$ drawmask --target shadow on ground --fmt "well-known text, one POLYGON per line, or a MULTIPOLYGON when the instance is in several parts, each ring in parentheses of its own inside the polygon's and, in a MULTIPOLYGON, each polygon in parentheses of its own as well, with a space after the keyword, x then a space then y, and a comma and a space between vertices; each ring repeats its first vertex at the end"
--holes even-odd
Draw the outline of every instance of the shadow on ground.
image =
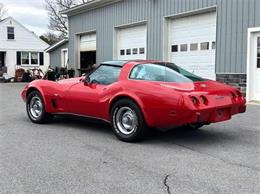
MULTIPOLYGON (((222 143, 227 141, 236 140, 235 135, 232 135, 222 129, 214 128, 210 126, 205 126, 200 129, 195 130, 185 127, 177 128, 169 130, 164 132, 154 129, 150 129, 149 135, 146 138, 142 143, 143 144, 156 143, 160 144, 161 143, 176 143, 174 142, 183 143, 200 144, 204 146, 208 144, 213 145, 216 143, 222 143)), ((55 125, 61 127, 61 126, 73 128, 73 129, 83 131, 94 131, 104 136, 112 135, 113 133, 111 128, 109 124, 105 122, 99 120, 86 118, 82 117, 69 116, 65 115, 66 116, 56 116, 51 125, 55 125)))

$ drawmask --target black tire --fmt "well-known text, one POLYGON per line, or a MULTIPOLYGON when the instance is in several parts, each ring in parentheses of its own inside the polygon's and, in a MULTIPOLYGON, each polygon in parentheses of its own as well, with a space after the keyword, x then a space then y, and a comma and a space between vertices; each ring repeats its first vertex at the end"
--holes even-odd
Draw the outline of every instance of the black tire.
POLYGON ((51 114, 47 113, 45 109, 45 105, 41 94, 37 91, 36 90, 31 92, 30 93, 27 97, 26 106, 27 114, 30 120, 34 123, 38 124, 42 124, 47 123, 51 121, 53 117, 51 114), (32 110, 31 107, 32 101, 36 101, 37 99, 38 103, 42 105, 37 117, 35 114, 32 110))
MULTIPOLYGON (((121 99, 112 106, 111 113, 110 112, 111 120, 111 124, 113 131, 118 139, 125 142, 137 142, 143 140, 147 134, 147 129, 148 129, 146 124, 142 113, 140 108, 139 107, 136 103, 129 99, 121 99), (128 108, 132 110, 132 115, 134 112, 134 116, 137 118, 133 121, 137 122, 137 124, 135 123, 133 130, 129 134, 125 134, 122 130, 123 125, 118 123, 118 116, 120 116, 121 110, 125 108, 128 108)), ((124 113, 127 114, 128 111, 124 113)))
POLYGON ((197 123, 199 124, 190 124, 186 126, 190 129, 188 130, 197 130, 204 126, 204 124, 203 124, 197 123))

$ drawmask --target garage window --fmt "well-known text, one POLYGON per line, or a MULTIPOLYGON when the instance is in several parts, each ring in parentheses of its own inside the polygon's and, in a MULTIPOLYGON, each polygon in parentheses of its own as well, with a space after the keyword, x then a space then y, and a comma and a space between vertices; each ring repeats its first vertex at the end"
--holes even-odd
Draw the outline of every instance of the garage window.
POLYGON ((131 55, 131 49, 127 49, 126 51, 126 55, 131 55))
POLYGON ((194 43, 190 44, 190 51, 197 51, 198 49, 198 43, 194 43))
POLYGON ((204 42, 202 43, 201 44, 201 50, 209 50, 209 42, 204 42))
POLYGON ((134 48, 133 51, 133 55, 139 54, 138 53, 138 48, 134 48))
POLYGON ((145 54, 145 48, 139 48, 139 54, 145 54))
POLYGON ((178 45, 172 45, 171 51, 174 52, 178 52, 178 45))
POLYGON ((121 56, 125 55, 125 50, 120 50, 120 54, 121 56))
POLYGON ((185 52, 188 51, 188 45, 186 44, 181 44, 180 48, 181 52, 185 52))
POLYGON ((216 42, 214 40, 212 43, 212 50, 215 50, 216 48, 216 42))

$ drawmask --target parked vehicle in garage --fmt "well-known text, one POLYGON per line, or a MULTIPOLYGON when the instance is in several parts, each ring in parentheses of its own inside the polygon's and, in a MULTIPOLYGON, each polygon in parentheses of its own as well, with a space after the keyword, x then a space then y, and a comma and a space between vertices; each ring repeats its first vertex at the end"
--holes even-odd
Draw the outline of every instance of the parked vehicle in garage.
POLYGON ((25 102, 28 115, 31 121, 35 123, 44 123, 49 121, 55 114, 72 114, 100 119, 110 123, 115 134, 120 140, 131 142, 139 141, 144 138, 150 127, 164 129, 187 125, 195 129, 213 123, 230 120, 233 115, 246 112, 245 100, 241 93, 237 89, 218 82, 201 78, 171 63, 144 60, 142 61, 115 61, 102 63, 95 71, 84 77, 65 80, 57 82, 42 80, 38 80, 31 83, 26 86, 22 93, 22 97, 25 102))

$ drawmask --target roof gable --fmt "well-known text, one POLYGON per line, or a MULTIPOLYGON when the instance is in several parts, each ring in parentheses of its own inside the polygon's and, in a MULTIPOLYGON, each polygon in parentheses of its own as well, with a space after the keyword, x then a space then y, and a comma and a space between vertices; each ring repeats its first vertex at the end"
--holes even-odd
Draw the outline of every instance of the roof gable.
POLYGON ((31 34, 34 38, 38 39, 38 41, 47 46, 45 47, 47 47, 50 45, 48 44, 41 39, 33 32, 28 29, 23 25, 12 17, 10 16, 0 21, 0 25, 1 25, 5 24, 3 23, 9 20, 10 21, 11 21, 20 27, 24 30, 29 34, 31 34))

